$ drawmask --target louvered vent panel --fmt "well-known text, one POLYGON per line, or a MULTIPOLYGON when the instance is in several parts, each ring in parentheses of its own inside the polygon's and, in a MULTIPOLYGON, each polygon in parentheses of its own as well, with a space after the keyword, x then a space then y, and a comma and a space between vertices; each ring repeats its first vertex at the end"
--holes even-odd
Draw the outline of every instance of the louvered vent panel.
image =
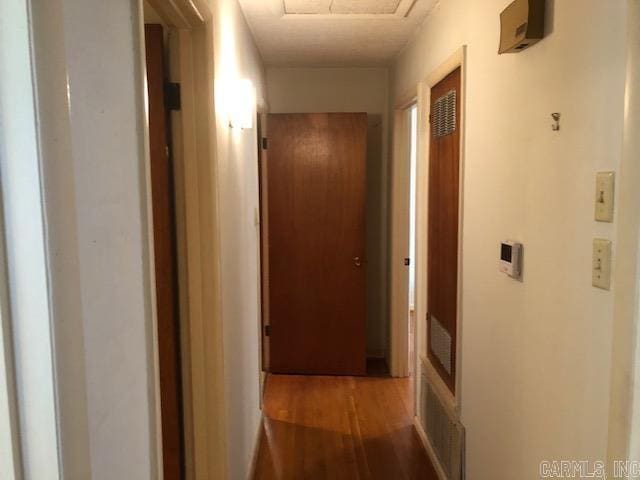
POLYGON ((420 415, 421 413, 421 425, 444 473, 448 480, 462 480, 464 476, 463 469, 464 429, 457 419, 450 415, 432 385, 423 373, 421 381, 422 387, 420 415))
POLYGON ((430 346, 433 353, 438 359, 448 374, 451 375, 452 369, 452 364, 451 345, 452 339, 448 331, 440 323, 435 316, 431 315, 430 330, 430 346))
POLYGON ((456 90, 452 90, 435 100, 433 105, 432 120, 432 130, 434 138, 440 138, 455 132, 457 127, 456 122, 456 115, 457 95, 456 90))

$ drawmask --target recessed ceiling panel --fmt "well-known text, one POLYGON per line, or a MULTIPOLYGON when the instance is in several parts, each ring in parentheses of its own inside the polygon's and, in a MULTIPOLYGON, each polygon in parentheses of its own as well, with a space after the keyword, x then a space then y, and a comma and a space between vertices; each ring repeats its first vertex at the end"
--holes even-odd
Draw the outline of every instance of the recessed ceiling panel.
POLYGON ((332 1, 330 0, 284 0, 284 10, 286 14, 327 14, 331 13, 330 8, 332 1))
POLYGON ((385 14, 395 14, 402 0, 284 0, 284 9, 286 14, 385 14))
POLYGON ((331 5, 330 9, 332 14, 394 14, 397 10, 401 0, 334 0, 331 5))
POLYGON ((266 66, 348 66, 352 67, 387 66, 402 49, 432 10, 438 4, 436 0, 244 0, 239 0, 266 66))

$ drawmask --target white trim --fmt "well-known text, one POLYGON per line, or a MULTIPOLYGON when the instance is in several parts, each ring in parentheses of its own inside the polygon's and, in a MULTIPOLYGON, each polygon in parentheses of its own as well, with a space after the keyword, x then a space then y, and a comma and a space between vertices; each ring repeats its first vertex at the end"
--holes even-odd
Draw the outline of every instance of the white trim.
POLYGON ((18 428, 25 478, 60 479, 61 469, 58 447, 58 422, 54 372, 52 318, 48 272, 44 204, 35 91, 35 73, 31 32, 30 4, 27 0, 0 1, 0 44, 12 46, 0 50, 0 159, 3 204, 8 286, 15 362, 16 389, 19 418, 18 428))
POLYGON ((263 413, 260 419, 254 441, 254 446, 252 451, 252 455, 251 459, 249 479, 255 479, 258 465, 259 453, 261 445, 262 436, 262 432, 264 427, 265 417, 263 413))
MULTIPOLYGON (((637 189, 640 182, 640 169, 637 164, 640 153, 640 143, 637 134, 640 123, 640 64, 638 60, 640 53, 640 0, 630 0, 628 10, 628 51, 626 97, 625 128, 623 165, 620 170, 631 177, 625 181, 627 195, 625 203, 619 207, 631 212, 631 219, 618 218, 619 229, 634 228, 630 238, 634 239, 632 247, 635 251, 635 277, 630 280, 632 292, 619 292, 616 297, 616 307, 619 303, 625 303, 629 297, 633 298, 631 323, 631 330, 635 351, 631 361, 630 370, 634 372, 630 387, 631 395, 631 416, 628 451, 630 461, 640 461, 640 234, 637 210, 639 193, 637 189)), ((619 248, 618 259, 630 260, 631 255, 627 255, 619 248)), ((619 246, 623 233, 619 230, 617 235, 619 246)), ((614 281, 620 281, 619 272, 614 281)), ((615 363, 612 368, 617 369, 615 363)))
POLYGON ((617 175, 616 195, 616 244, 613 274, 613 296, 612 345, 608 445, 607 457, 611 475, 614 461, 640 460, 640 260, 640 219, 637 210, 640 199, 638 187, 640 180, 640 140, 637 134, 640 124, 640 17, 640 0, 629 0, 627 10, 627 58, 623 142, 622 155, 617 175))
POLYGON ((18 430, 15 379, 12 344, 7 269, 5 243, 4 221, 0 220, 0 450, 3 460, 0 464, 0 478, 8 480, 18 480, 22 478, 22 467, 21 463, 19 431, 18 430))
MULTIPOLYGON (((456 354, 456 381, 455 396, 451 395, 455 407, 459 412, 462 394, 462 353, 463 314, 462 307, 463 289, 462 276, 464 260, 462 246, 464 218, 465 138, 466 76, 466 46, 462 46, 419 84, 418 105, 419 123, 418 146, 417 199, 416 206, 417 210, 416 277, 416 364, 419 364, 420 355, 426 356, 426 328, 428 274, 427 269, 428 247, 428 212, 429 158, 430 139, 428 121, 432 88, 457 68, 461 68, 460 156, 459 189, 458 274, 457 319, 456 354)), ((420 386, 416 385, 416 405, 419 400, 420 386)))
POLYGON ((76 193, 72 149, 68 89, 68 72, 66 58, 64 35, 64 9, 61 1, 31 2, 31 27, 36 75, 35 81, 41 162, 42 185, 46 226, 47 253, 52 321, 56 392, 58 407, 58 440, 62 476, 72 478, 91 478, 90 446, 87 407, 87 384, 85 364, 85 336, 82 311, 80 269, 78 255, 78 227, 76 214, 55 216, 61 211, 75 212, 76 193))
POLYGON ((409 270, 403 263, 404 258, 410 257, 409 249, 410 245, 410 171, 411 167, 409 142, 411 133, 409 115, 410 109, 417 104, 418 87, 416 86, 395 105, 394 118, 391 173, 391 193, 390 218, 392 233, 390 240, 391 259, 390 284, 390 372, 393 377, 406 377, 410 375, 409 360, 409 270))
MULTIPOLYGON (((182 211, 177 211, 177 226, 184 228, 179 237, 184 243, 181 248, 186 254, 184 269, 187 275, 178 287, 189 292, 183 298, 189 303, 180 309, 188 313, 187 318, 181 317, 182 356, 189 358, 183 364, 183 394, 189 393, 183 400, 189 403, 188 415, 185 415, 185 434, 191 436, 184 441, 191 451, 185 451, 188 480, 199 478, 224 478, 227 471, 226 433, 220 284, 220 247, 217 206, 218 202, 215 149, 215 120, 213 64, 214 58, 214 7, 205 0, 189 0, 183 3, 171 0, 148 0, 168 26, 178 33, 179 76, 181 87, 181 150, 175 160, 180 163, 182 184, 175 184, 177 199, 176 205, 182 205, 182 211)), ((141 18, 141 39, 144 34, 144 22, 141 18)))
POLYGON ((151 190, 152 192, 151 175, 149 133, 149 106, 146 92, 147 86, 147 81, 143 0, 137 0, 135 14, 137 15, 138 35, 133 37, 137 40, 137 46, 138 67, 140 71, 138 87, 141 93, 138 97, 143 100, 142 110, 143 114, 139 121, 142 127, 142 137, 141 188, 141 207, 142 221, 146 228, 142 228, 142 238, 145 248, 143 252, 144 284, 146 309, 151 313, 151 321, 147 328, 147 342, 148 362, 152 370, 149 375, 150 382, 149 389, 153 392, 150 396, 150 409, 153 413, 153 417, 149 423, 150 427, 149 436, 151 445, 155 445, 155 450, 151 452, 152 470, 152 475, 159 480, 164 479, 163 462, 160 377, 158 338, 158 325, 155 268, 155 255, 152 204, 151 190))
POLYGON ((438 476, 439 480, 448 480, 447 477, 435 452, 435 450, 429 441, 418 416, 414 416, 413 423, 415 429, 418 435, 422 445, 426 452, 438 476))

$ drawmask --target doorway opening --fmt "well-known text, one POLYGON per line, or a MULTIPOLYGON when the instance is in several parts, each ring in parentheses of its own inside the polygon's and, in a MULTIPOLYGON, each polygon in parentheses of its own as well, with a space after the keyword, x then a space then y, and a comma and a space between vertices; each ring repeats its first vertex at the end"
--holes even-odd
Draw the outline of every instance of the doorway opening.
POLYGON ((171 134, 171 108, 166 93, 168 84, 167 73, 167 27, 152 15, 155 11, 148 5, 145 10, 145 27, 144 31, 148 112, 151 194, 155 277, 159 376, 160 382, 160 405, 162 441, 162 462, 163 478, 170 480, 180 480, 184 478, 184 426, 181 361, 181 347, 176 226, 174 174, 171 134))
POLYGON ((416 227, 417 220, 416 213, 417 166, 418 156, 418 112, 417 103, 408 108, 410 138, 409 141, 410 146, 409 155, 410 166, 409 193, 409 235, 408 296, 408 357, 407 361, 409 370, 409 375, 412 376, 415 370, 415 366, 413 361, 415 350, 416 314, 416 239, 417 232, 416 227))
POLYGON ((409 377, 415 372, 415 357, 417 338, 417 305, 418 293, 416 287, 417 280, 418 220, 418 177, 420 158, 419 104, 416 89, 409 92, 406 99, 398 104, 394 113, 394 147, 392 168, 391 217, 391 274, 390 297, 391 301, 390 336, 390 372, 393 377, 409 377))
POLYGON ((220 426, 225 414, 225 403, 208 401, 211 395, 219 399, 224 387, 223 362, 217 352, 221 351, 220 283, 217 259, 220 253, 218 238, 219 220, 212 210, 218 197, 217 178, 211 175, 216 159, 210 133, 216 129, 213 85, 214 40, 213 15, 210 5, 204 0, 185 2, 168 2, 161 0, 145 0, 139 13, 140 63, 146 78, 140 85, 148 99, 148 153, 145 164, 149 248, 154 254, 149 259, 149 276, 156 289, 153 326, 154 356, 155 421, 153 434, 156 439, 158 461, 156 468, 166 480, 188 480, 209 475, 217 478, 226 476, 225 430, 220 426), (154 24, 156 52, 149 52, 149 29, 144 24, 154 24), (166 282, 171 283, 172 305, 164 305, 165 298, 166 282), (157 140, 156 124, 165 129, 164 139, 157 140), (152 55, 164 66, 152 68, 152 55), (157 114, 158 104, 164 104, 164 113, 157 114), (164 241, 169 247, 159 250, 157 245, 164 241))

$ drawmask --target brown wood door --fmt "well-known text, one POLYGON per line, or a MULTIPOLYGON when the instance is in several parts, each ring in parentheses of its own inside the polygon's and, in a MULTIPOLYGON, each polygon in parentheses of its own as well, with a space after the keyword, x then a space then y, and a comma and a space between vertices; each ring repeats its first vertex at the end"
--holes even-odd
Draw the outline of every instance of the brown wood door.
POLYGON ((183 478, 183 452, 179 334, 178 313, 178 294, 174 212, 172 174, 167 138, 167 115, 164 99, 164 64, 163 29, 161 25, 147 24, 145 28, 145 36, 149 115, 150 160, 152 197, 157 314, 163 455, 164 480, 179 480, 183 478))
POLYGON ((461 97, 460 92, 461 72, 459 68, 431 89, 428 216, 428 357, 451 391, 455 394, 458 273, 459 186, 460 143, 460 115, 461 97))
POLYGON ((258 164, 259 186, 260 223, 261 293, 261 311, 262 315, 261 322, 262 331, 261 356, 261 362, 262 371, 266 372, 270 371, 270 337, 266 335, 270 324, 269 317, 269 258, 267 254, 268 250, 268 173, 267 168, 268 150, 267 129, 268 115, 262 112, 258 117, 258 164))
POLYGON ((268 232, 270 355, 270 370, 275 373, 361 375, 366 373, 365 304, 365 197, 367 116, 363 113, 317 113, 313 114, 273 114, 268 116, 268 156, 267 165, 268 187, 268 232))

